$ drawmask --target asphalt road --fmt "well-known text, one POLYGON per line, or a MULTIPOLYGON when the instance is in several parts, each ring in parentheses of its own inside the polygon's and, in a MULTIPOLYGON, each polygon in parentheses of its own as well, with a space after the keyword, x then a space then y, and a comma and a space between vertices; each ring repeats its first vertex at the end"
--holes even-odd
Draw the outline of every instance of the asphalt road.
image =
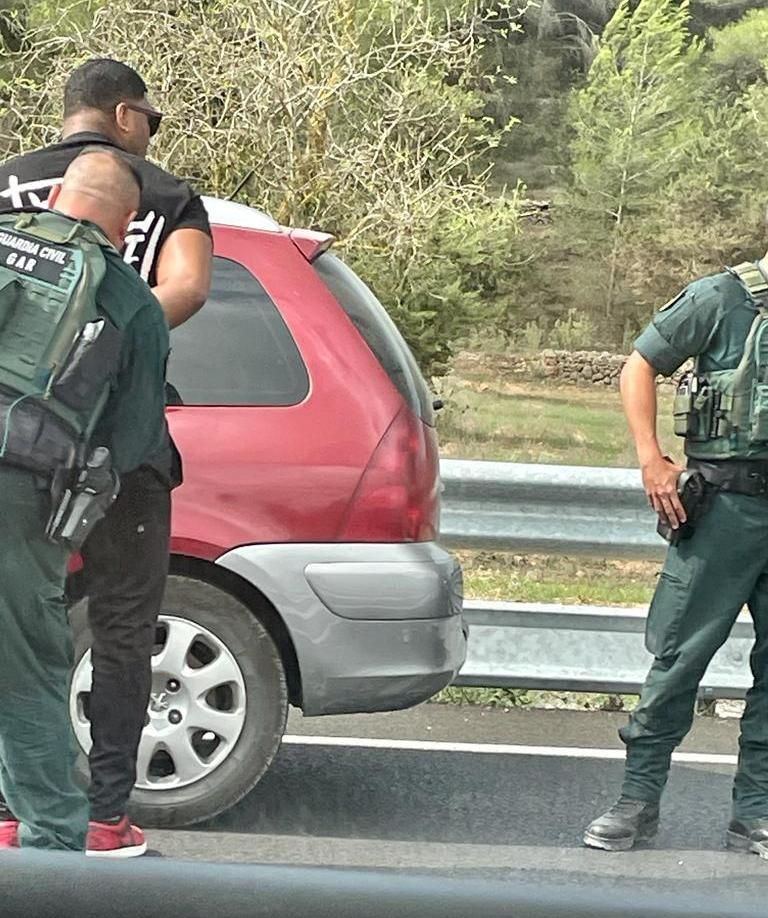
POLYGON ((581 846, 582 827, 616 798, 622 772, 621 747, 615 734, 625 715, 529 710, 505 712, 431 705, 396 714, 316 719, 290 718, 288 736, 272 768, 257 788, 236 809, 194 830, 149 832, 150 845, 169 857, 222 862, 349 866, 406 871, 436 871, 447 875, 548 882, 591 888, 622 883, 652 892, 728 892, 735 900, 768 893, 768 861, 724 851, 722 841, 727 819, 739 722, 700 718, 673 769, 663 808, 662 829, 653 846, 623 854, 590 851, 581 846))

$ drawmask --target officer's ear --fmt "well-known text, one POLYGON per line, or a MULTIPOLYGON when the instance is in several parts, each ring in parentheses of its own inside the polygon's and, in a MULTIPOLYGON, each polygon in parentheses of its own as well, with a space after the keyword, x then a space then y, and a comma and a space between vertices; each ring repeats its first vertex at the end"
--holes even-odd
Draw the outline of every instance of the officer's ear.
POLYGON ((59 197, 61 192, 62 186, 61 184, 57 184, 52 187, 45 205, 49 209, 53 209, 59 197))

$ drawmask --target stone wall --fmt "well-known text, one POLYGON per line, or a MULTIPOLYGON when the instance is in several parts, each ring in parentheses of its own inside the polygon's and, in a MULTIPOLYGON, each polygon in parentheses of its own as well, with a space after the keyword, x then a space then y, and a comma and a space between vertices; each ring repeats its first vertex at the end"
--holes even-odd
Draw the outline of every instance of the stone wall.
MULTIPOLYGON (((546 349, 536 353, 481 354, 472 352, 462 352, 456 357, 455 366, 457 370, 483 370, 504 377, 509 381, 515 378, 533 380, 549 380, 561 384, 595 385, 618 388, 620 373, 628 357, 607 352, 587 351, 563 351, 546 349)), ((662 384, 674 383, 688 367, 684 367, 670 380, 659 379, 662 384)))
POLYGON ((519 368, 517 372, 530 372, 533 376, 552 380, 557 382, 574 384, 578 383, 618 387, 620 373, 626 360, 626 356, 602 352, 580 351, 570 352, 566 351, 544 350, 538 354, 518 355, 513 358, 519 368))

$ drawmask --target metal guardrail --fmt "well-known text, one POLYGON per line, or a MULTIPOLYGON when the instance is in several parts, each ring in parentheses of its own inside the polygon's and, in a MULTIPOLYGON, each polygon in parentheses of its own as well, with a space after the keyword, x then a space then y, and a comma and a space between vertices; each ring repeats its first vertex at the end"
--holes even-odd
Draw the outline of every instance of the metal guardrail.
MULTIPOLYGON (((551 605, 466 600, 465 617, 471 628, 467 659, 454 684, 462 686, 497 687, 633 694, 639 692, 653 659, 644 646, 646 609, 637 608, 551 605)), ((742 614, 726 644, 715 656, 700 685, 701 698, 742 698, 752 682, 748 658, 755 638, 749 615, 742 614)))
POLYGON ((441 525, 441 540, 451 548, 480 548, 554 554, 585 554, 617 558, 663 558, 664 544, 655 531, 655 518, 648 505, 638 470, 525 464, 445 459, 440 462, 443 485, 441 525))
POLYGON ((466 918, 472 914, 488 918, 751 918, 762 913, 764 901, 714 892, 688 894, 648 893, 617 883, 601 888, 556 887, 543 881, 538 884, 450 878, 438 874, 420 875, 389 871, 193 863, 146 859, 129 865, 97 861, 80 856, 26 849, 0 855, 0 898, 3 918, 153 918, 211 918, 214 914, 230 918, 402 918, 466 918))
MULTIPOLYGON (((440 540, 452 548, 479 548, 556 555, 585 554, 608 558, 662 559, 666 547, 655 531, 655 516, 647 504, 638 470, 537 465, 463 460, 441 460, 441 474, 444 485, 440 540)), ((467 686, 533 688, 559 690, 634 693, 641 687, 653 658, 644 647, 646 609, 635 608, 549 605, 508 602, 466 601, 464 614, 470 626, 469 656, 455 684, 467 686)), ((701 696, 714 698, 741 698, 752 682, 748 664, 754 634, 749 616, 741 616, 725 646, 715 656, 702 682, 701 696)))

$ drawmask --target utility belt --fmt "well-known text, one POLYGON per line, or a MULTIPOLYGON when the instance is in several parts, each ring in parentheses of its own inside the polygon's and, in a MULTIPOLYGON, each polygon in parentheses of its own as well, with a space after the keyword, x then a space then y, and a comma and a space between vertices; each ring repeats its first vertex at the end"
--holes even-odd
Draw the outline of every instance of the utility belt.
POLYGON ((687 470, 680 475, 678 481, 678 494, 686 515, 686 521, 676 529, 672 528, 665 516, 661 515, 657 525, 657 533, 673 546, 692 537, 700 521, 709 511, 714 496, 718 491, 735 493, 756 497, 768 497, 768 460, 701 460, 689 457, 687 470))
POLYGON ((703 460, 688 458, 688 468, 692 471, 699 472, 707 483, 718 490, 758 497, 768 496, 768 460, 703 460))

